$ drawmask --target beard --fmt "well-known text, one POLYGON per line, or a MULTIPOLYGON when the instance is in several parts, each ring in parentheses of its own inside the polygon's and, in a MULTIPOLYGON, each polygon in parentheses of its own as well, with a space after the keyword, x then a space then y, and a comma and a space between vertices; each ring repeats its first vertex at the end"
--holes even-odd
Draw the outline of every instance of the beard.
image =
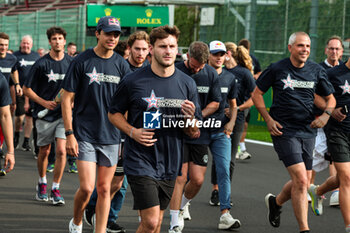
POLYGON ((175 57, 172 61, 168 62, 164 62, 162 59, 162 56, 160 55, 155 54, 153 55, 158 64, 165 68, 169 67, 173 65, 175 61, 175 57))

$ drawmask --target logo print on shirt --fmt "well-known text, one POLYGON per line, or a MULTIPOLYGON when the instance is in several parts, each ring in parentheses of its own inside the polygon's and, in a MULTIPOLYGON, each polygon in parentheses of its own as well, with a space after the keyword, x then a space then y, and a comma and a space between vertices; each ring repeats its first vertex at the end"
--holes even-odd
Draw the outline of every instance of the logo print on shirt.
POLYGON ((346 94, 346 93, 350 94, 350 86, 347 80, 345 80, 345 84, 344 85, 340 85, 340 89, 341 87, 343 89, 343 93, 341 94, 346 94))
POLYGON ((155 92, 154 94, 154 90, 152 90, 151 95, 152 96, 148 97, 141 98, 148 103, 147 110, 151 109, 153 107, 157 109, 159 108, 158 105, 158 100, 162 100, 165 98, 161 97, 156 97, 155 92))
POLYGON ((143 117, 144 119, 143 128, 148 129, 160 129, 161 127, 161 120, 160 116, 162 115, 159 111, 158 109, 156 112, 144 112, 143 117))
POLYGON ((48 78, 48 82, 52 81, 57 82, 57 80, 63 80, 65 76, 65 74, 60 74, 54 73, 52 69, 51 69, 49 74, 46 74, 49 79, 48 78))
POLYGON ((291 79, 290 75, 289 73, 286 79, 284 79, 280 80, 284 83, 284 85, 283 89, 290 88, 293 90, 294 90, 293 83, 294 85, 295 80, 291 79))
POLYGON ((32 65, 36 62, 34 61, 28 61, 24 60, 24 59, 23 57, 21 61, 19 61, 21 67, 24 67, 22 66, 26 67, 28 65, 32 65))
POLYGON ((86 75, 90 77, 89 85, 93 83, 94 82, 95 82, 100 85, 100 80, 98 79, 102 76, 100 75, 104 75, 101 73, 97 73, 96 69, 94 66, 92 73, 86 73, 86 75))

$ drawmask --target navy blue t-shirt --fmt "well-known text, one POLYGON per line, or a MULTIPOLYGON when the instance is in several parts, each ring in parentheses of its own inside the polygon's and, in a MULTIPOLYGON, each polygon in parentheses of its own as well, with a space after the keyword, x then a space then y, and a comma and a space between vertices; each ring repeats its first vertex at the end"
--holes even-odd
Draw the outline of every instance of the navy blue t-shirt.
MULTIPOLYGON (((52 101, 56 96, 61 89, 61 85, 72 59, 69 55, 65 54, 63 59, 59 61, 52 59, 49 53, 48 53, 35 62, 30 71, 28 77, 25 81, 24 86, 30 88, 40 97, 45 100, 52 101)), ((62 117, 61 110, 61 105, 59 105, 53 110, 48 112, 48 114, 40 120, 52 122, 62 117)), ((37 117, 38 112, 39 112, 45 108, 38 103, 34 103, 33 117, 37 117)))
POLYGON ((3 74, 7 81, 10 85, 14 85, 14 84, 11 77, 10 78, 11 73, 12 73, 17 70, 16 66, 17 58, 12 54, 6 53, 6 54, 5 58, 0 58, 0 72, 3 74))
POLYGON ((0 73, 0 107, 3 107, 11 104, 12 102, 12 100, 10 94, 9 86, 7 81, 4 76, 0 73))
POLYGON ((128 115, 127 122, 136 128, 147 128, 151 127, 156 128, 154 138, 158 139, 153 146, 147 147, 140 144, 129 137, 126 137, 124 159, 124 170, 127 175, 148 176, 158 180, 175 180, 180 173, 182 165, 183 153, 183 129, 177 125, 183 118, 181 111, 181 104, 187 99, 193 102, 199 108, 195 82, 189 77, 176 68, 174 74, 168 77, 159 77, 151 70, 151 66, 147 66, 126 76, 120 84, 114 97, 109 111, 113 114, 118 112, 123 114, 128 110, 128 115))
POLYGON ((110 58, 106 59, 97 56, 93 49, 91 48, 75 57, 67 73, 66 78, 63 84, 63 88, 69 92, 75 92, 73 116, 73 124, 74 134, 77 139, 91 143, 103 144, 105 145, 118 144, 120 141, 120 131, 109 122, 108 115, 108 111, 111 101, 120 81, 127 73, 131 72, 128 63, 119 54, 115 53, 110 58))
POLYGON ((258 60, 254 55, 250 54, 251 58, 252 58, 253 70, 254 74, 256 74, 262 71, 261 68, 260 64, 258 60))
MULTIPOLYGON (((205 64, 204 68, 197 73, 196 74, 192 74, 190 69, 186 67, 184 62, 180 62, 175 64, 176 67, 186 74, 192 77, 195 82, 197 86, 198 97, 201 110, 203 110, 209 103, 213 102, 219 102, 222 100, 219 81, 217 71, 212 67, 207 64, 205 64)), ((201 133, 200 138, 196 139, 192 139, 188 137, 185 138, 185 142, 191 144, 210 144, 210 128, 200 128, 201 133)), ((205 120, 207 119, 202 119, 205 120)))
MULTIPOLYGON (((332 84, 335 90, 334 95, 337 103, 336 108, 340 107, 347 106, 350 112, 350 70, 344 63, 328 70, 327 71, 327 75, 328 73, 329 80, 332 84)), ((341 122, 336 121, 333 117, 330 118, 328 123, 330 130, 341 131, 349 133, 350 131, 350 114, 348 113, 346 118, 341 122)))
POLYGON ((315 93, 321 96, 327 96, 333 93, 334 90, 331 84, 328 80, 325 70, 316 63, 308 60, 302 68, 295 68, 288 57, 278 62, 271 64, 260 76, 256 82, 256 84, 261 91, 266 92, 271 86, 273 89, 273 102, 270 110, 270 114, 274 120, 280 123, 283 127, 281 130, 285 136, 307 138, 313 138, 316 134, 316 129, 311 129, 310 124, 315 118, 313 110, 314 98, 314 93, 315 93))
MULTIPOLYGON (((238 65, 231 69, 226 69, 230 72, 236 77, 237 85, 237 89, 238 91, 236 100, 237 104, 238 107, 251 97, 251 92, 253 92, 255 88, 255 80, 251 72, 246 68, 239 65, 238 65)), ((239 123, 243 122, 245 117, 244 116, 244 111, 238 111, 237 114, 236 122, 239 123)))
POLYGON ((220 103, 219 109, 213 114, 208 118, 215 118, 215 120, 217 120, 221 121, 221 127, 219 128, 217 127, 211 128, 211 133, 215 133, 222 132, 224 128, 225 124, 227 124, 228 123, 230 119, 226 117, 225 112, 224 113, 225 108, 229 108, 229 105, 228 100, 235 99, 237 98, 237 88, 236 79, 234 75, 230 72, 225 69, 222 69, 222 71, 218 76, 222 99, 220 103))
POLYGON ((18 71, 19 77, 19 82, 22 87, 25 82, 25 81, 29 75, 29 72, 31 68, 34 64, 40 57, 38 53, 33 51, 32 51, 28 54, 20 52, 22 51, 17 51, 13 53, 16 56, 17 60, 16 67, 18 71))

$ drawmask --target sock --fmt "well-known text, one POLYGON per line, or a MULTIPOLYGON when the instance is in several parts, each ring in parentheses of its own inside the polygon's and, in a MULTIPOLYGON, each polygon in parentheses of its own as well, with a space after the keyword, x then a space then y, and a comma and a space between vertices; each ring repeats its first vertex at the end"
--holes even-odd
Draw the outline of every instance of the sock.
POLYGON ((179 210, 170 210, 170 229, 173 229, 173 227, 178 226, 178 220, 179 210))
POLYGON ((18 138, 19 138, 19 136, 20 132, 15 132, 15 137, 18 138))
POLYGON ((246 149, 245 142, 241 142, 239 143, 241 151, 245 151, 246 149))
POLYGON ((182 198, 180 209, 182 210, 187 203, 191 201, 191 199, 187 199, 183 193, 182 198))
POLYGON ((24 142, 29 142, 29 138, 25 137, 24 140, 24 142))
POLYGON ((39 183, 43 183, 47 184, 47 180, 46 176, 42 177, 39 177, 39 183))
POLYGON ((52 185, 52 189, 59 189, 60 183, 57 183, 53 182, 52 185))
POLYGON ((139 223, 141 223, 141 216, 139 214, 138 219, 139 223))

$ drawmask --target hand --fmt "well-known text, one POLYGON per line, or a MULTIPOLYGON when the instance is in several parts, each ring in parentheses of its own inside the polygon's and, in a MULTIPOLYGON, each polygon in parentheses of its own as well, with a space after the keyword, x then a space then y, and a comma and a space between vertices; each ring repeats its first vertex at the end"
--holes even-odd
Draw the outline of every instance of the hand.
POLYGON ((4 170, 5 168, 6 173, 7 173, 13 170, 15 162, 15 160, 14 153, 7 153, 5 157, 4 170))
POLYGON ((230 108, 225 108, 224 111, 224 113, 227 118, 231 118, 231 113, 230 108))
POLYGON ((71 134, 66 137, 66 150, 67 154, 72 155, 70 156, 78 157, 79 153, 79 147, 76 139, 74 135, 75 134, 71 134))
POLYGON ((185 100, 182 104, 181 108, 181 112, 185 115, 185 119, 192 119, 194 117, 195 111, 195 107, 194 103, 188 100, 185 100))
POLYGON ((20 85, 16 84, 18 85, 15 85, 15 88, 17 96, 22 96, 23 95, 23 91, 20 85))
POLYGON ((230 123, 229 121, 224 127, 224 133, 226 134, 227 138, 230 138, 230 136, 232 133, 235 123, 235 122, 230 123))
POLYGON ((280 123, 276 121, 271 118, 271 120, 267 122, 266 121, 268 130, 272 136, 281 136, 283 133, 278 129, 282 129, 283 127, 280 123))
POLYGON ((330 117, 329 115, 324 113, 313 121, 311 122, 310 127, 313 128, 321 128, 325 126, 328 121, 329 117, 330 117))
POLYGON ((346 117, 346 115, 341 112, 342 107, 341 109, 341 107, 334 109, 332 113, 332 117, 339 122, 342 122, 346 117))
POLYGON ((158 140, 153 138, 154 134, 155 134, 154 129, 133 128, 132 131, 132 133, 129 133, 129 136, 136 141, 142 145, 149 147, 154 145, 154 143, 158 140))
POLYGON ((44 101, 43 107, 45 107, 47 109, 52 110, 56 108, 57 107, 57 103, 54 101, 44 101))

